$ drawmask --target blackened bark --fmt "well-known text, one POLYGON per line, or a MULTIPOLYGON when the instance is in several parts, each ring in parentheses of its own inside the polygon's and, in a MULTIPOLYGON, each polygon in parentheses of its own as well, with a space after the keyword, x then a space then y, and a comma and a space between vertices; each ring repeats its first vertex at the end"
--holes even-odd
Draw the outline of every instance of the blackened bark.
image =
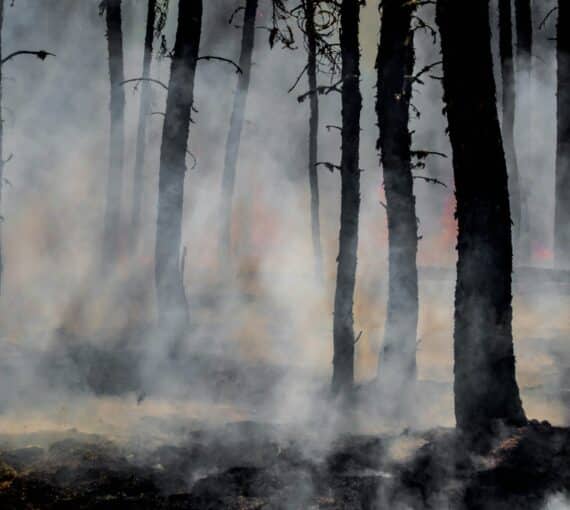
MULTIPOLYGON (((517 66, 517 76, 519 84, 517 99, 519 105, 517 109, 518 115, 517 122, 521 127, 520 148, 519 152, 520 158, 520 168, 524 168, 524 164, 532 167, 533 161, 532 141, 527 126, 532 125, 532 63, 533 41, 532 15, 531 0, 515 0, 515 15, 517 42, 516 62, 517 66)), ((528 210, 528 190, 525 189, 523 176, 519 172, 520 206, 520 236, 515 245, 517 249, 515 253, 517 262, 528 263, 531 258, 531 248, 530 233, 531 228, 528 210)))
POLYGON ((400 391, 416 379, 416 361, 418 306, 418 274, 416 261, 418 244, 416 212, 411 161, 411 135, 408 127, 410 103, 412 92, 412 79, 415 59, 413 34, 410 29, 414 6, 406 0, 385 0, 382 4, 381 34, 377 62, 377 81, 378 90, 376 110, 380 132, 379 140, 386 198, 389 242, 389 284, 388 305, 383 347, 380 356, 378 371, 379 379, 388 389, 400 391))
MULTIPOLYGON (((2 67, 0 64, 0 215, 1 217, 3 201, 2 198, 3 193, 4 173, 3 139, 3 89, 2 84, 3 76, 2 67)), ((3 290, 4 276, 3 253, 2 222, 0 217, 0 294, 3 290)), ((3 57, 2 35, 3 31, 4 7, 4 0, 0 0, 0 61, 3 57)))
MULTIPOLYGON (((146 132, 147 122, 151 107, 151 93, 149 81, 141 81, 141 91, 139 111, 139 120, 137 134, 135 162, 133 180, 133 200, 131 224, 131 246, 135 250, 139 237, 141 228, 142 220, 141 212, 144 186, 144 161, 146 138, 146 132)), ((156 15, 156 0, 148 0, 148 5, 144 48, 142 77, 146 79, 150 77, 150 72, 153 49, 154 31, 156 15)))
POLYGON ((104 221, 103 243, 102 274, 107 273, 118 257, 120 248, 120 225, 123 170, 124 130, 124 118, 125 100, 124 89, 121 83, 124 79, 121 7, 121 0, 107 0, 105 9, 106 15, 110 86, 110 133, 109 166, 106 194, 106 207, 104 221))
POLYGON ((436 16, 441 35, 444 77, 443 82, 452 151, 457 203, 458 235, 457 281, 455 294, 454 375, 455 413, 458 427, 467 430, 487 430, 497 420, 515 424, 525 423, 525 418, 515 377, 515 361, 513 349, 511 280, 512 276, 512 247, 507 173, 497 112, 490 41, 489 0, 475 0, 469 3, 468 23, 464 3, 453 0, 438 0, 436 16))
POLYGON ((183 214, 184 182, 186 171, 186 159, 191 111, 194 98, 194 82, 201 32, 202 10, 202 0, 179 0, 178 24, 175 45, 172 57, 171 70, 161 148, 159 180, 158 212, 155 257, 155 271, 159 330, 174 353, 181 345, 189 319, 189 313, 185 297, 180 257, 182 220, 183 214))
POLYGON ((500 57, 503 84, 502 91, 502 105, 503 109, 502 124, 502 130, 507 166, 509 173, 509 185, 512 221, 513 244, 517 246, 519 242, 521 233, 521 202, 518 164, 514 141, 515 111, 515 83, 512 16, 511 0, 499 0, 499 23, 500 57))
MULTIPOLYGON (((317 278, 320 282, 323 277, 323 268, 322 251, 320 235, 319 198, 319 188, 317 168, 319 115, 319 101, 318 94, 314 93, 310 97, 309 143, 309 171, 311 227, 313 249, 315 260, 315 270, 317 278)), ((317 89, 317 47, 315 21, 315 0, 306 0, 305 6, 306 30, 308 56, 307 71, 310 92, 317 89)))
POLYGON ((241 136, 244 120, 248 92, 251 74, 251 67, 255 36, 255 28, 258 0, 247 0, 246 4, 239 62, 241 70, 234 96, 233 108, 230 123, 230 128, 227 139, 222 183, 221 204, 220 258, 220 264, 223 270, 230 272, 231 260, 231 235, 232 205, 235 185, 235 181, 241 136))
POLYGON ((559 0, 558 7, 557 52, 558 68, 557 121, 558 125, 556 167, 555 234, 555 259, 558 267, 570 266, 570 6, 567 0, 559 0))
POLYGON ((342 124, 341 189, 341 209, 338 264, 334 308, 334 322, 333 326, 334 348, 332 390, 334 394, 347 394, 352 387, 354 376, 354 361, 355 339, 353 325, 353 305, 357 260, 358 233, 360 198, 359 144, 360 136, 360 114, 362 106, 362 99, 359 86, 360 76, 359 60, 360 58, 358 32, 359 26, 359 0, 342 0, 340 37, 342 68, 342 124))

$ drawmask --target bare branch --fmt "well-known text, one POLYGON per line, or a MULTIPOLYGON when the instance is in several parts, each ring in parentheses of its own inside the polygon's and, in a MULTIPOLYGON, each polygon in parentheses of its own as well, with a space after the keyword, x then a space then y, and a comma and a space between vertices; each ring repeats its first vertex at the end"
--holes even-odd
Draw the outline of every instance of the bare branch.
POLYGON ((21 55, 33 55, 41 60, 45 60, 47 56, 56 56, 55 54, 42 50, 37 51, 25 50, 20 50, 12 53, 3 58, 0 62, 0 66, 4 64, 15 57, 21 55))
POLYGON ((151 78, 147 78, 141 77, 140 78, 136 78, 128 79, 123 81, 118 85, 124 85, 128 83, 146 81, 160 85, 160 86, 166 90, 168 90, 168 86, 159 80, 151 78))
POLYGON ((197 61, 204 60, 214 60, 223 62, 228 63, 233 66, 236 70, 237 75, 238 74, 243 74, 243 72, 239 65, 230 59, 214 56, 201 56, 197 58, 197 61))
POLYGON ((334 172, 334 170, 341 170, 341 166, 333 164, 329 162, 318 162, 314 165, 316 166, 320 166, 321 165, 326 167, 330 172, 334 172))
POLYGON ((436 184, 440 185, 446 188, 447 188, 447 185, 438 179, 422 176, 413 176, 413 179, 417 179, 422 180, 429 183, 436 184))
POLYGON ((308 69, 308 65, 307 63, 299 74, 294 83, 288 90, 287 93, 290 93, 296 88, 300 81, 303 76, 307 70, 308 69))

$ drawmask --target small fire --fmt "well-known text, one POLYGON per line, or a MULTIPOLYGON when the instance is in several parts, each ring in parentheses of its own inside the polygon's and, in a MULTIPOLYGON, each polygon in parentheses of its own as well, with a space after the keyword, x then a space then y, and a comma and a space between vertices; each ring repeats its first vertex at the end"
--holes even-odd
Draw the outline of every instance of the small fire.
POLYGON ((554 256, 553 250, 546 246, 542 243, 533 243, 533 247, 532 254, 533 260, 537 262, 549 262, 553 260, 554 256))

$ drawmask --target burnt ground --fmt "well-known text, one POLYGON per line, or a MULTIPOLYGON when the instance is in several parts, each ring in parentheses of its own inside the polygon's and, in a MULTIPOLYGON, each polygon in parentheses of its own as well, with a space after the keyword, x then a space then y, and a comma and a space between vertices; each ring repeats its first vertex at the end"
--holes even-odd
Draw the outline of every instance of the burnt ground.
MULTIPOLYGON (((344 436, 323 447, 297 434, 290 434, 276 426, 252 422, 240 422, 209 430, 193 431, 177 444, 143 448, 116 443, 99 436, 70 431, 59 437, 54 437, 43 446, 17 447, 5 437, 1 439, 0 468, 0 508, 7 509, 348 509, 541 509, 550 496, 570 491, 570 430, 534 421, 524 428, 501 431, 485 453, 470 454, 464 439, 451 429, 439 429, 424 433, 410 433, 392 437, 344 436), (413 444, 406 455, 393 454, 404 444, 413 444)), ((32 442, 40 438, 31 436, 23 439, 32 442)))

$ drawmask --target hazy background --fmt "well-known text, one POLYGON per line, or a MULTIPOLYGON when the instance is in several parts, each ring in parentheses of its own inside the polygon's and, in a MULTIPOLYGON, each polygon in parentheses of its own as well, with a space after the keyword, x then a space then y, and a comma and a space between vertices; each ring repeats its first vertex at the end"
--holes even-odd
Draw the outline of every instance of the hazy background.
MULTIPOLYGON (((144 206, 146 237, 135 260, 125 256, 111 286, 95 290, 96 297, 83 304, 87 278, 99 255, 107 174, 109 85, 104 17, 98 16, 98 0, 18 0, 4 11, 3 50, 45 49, 58 55, 42 63, 33 57, 19 57, 4 67, 4 155, 14 154, 7 166, 3 201, 5 266, 3 294, 0 303, 0 411, 0 429, 71 427, 110 431, 131 426, 146 417, 183 415, 195 419, 230 420, 259 415, 281 421, 304 419, 315 412, 314 392, 306 391, 306 380, 327 381, 332 367, 332 304, 338 247, 340 176, 320 167, 322 238, 327 279, 322 288, 314 280, 310 233, 307 167, 308 105, 295 99, 308 88, 304 78, 294 93, 286 94, 307 60, 301 41, 297 52, 269 48, 267 31, 259 29, 237 176, 234 229, 235 251, 241 273, 232 286, 220 285, 217 259, 218 211, 224 153, 236 76, 232 67, 215 61, 199 63, 189 150, 198 158, 196 168, 187 172, 183 245, 187 247, 185 282, 192 309, 192 328, 187 339, 189 350, 241 361, 247 367, 278 366, 284 375, 269 408, 240 407, 234 402, 196 403, 197 393, 176 390, 170 398, 150 396, 137 406, 136 395, 99 398, 72 382, 81 379, 73 360, 62 360, 62 385, 49 387, 38 373, 37 358, 58 346, 62 326, 74 334, 72 341, 100 346, 116 341, 128 314, 116 301, 125 274, 140 268, 153 285, 153 242, 162 115, 148 118, 144 206)), ((359 382, 374 378, 385 316, 387 233, 376 141, 374 65, 379 27, 377 3, 369 0, 361 15, 363 111, 361 149, 362 203, 354 330, 363 332, 356 351, 356 375, 359 382)), ((515 342, 518 375, 528 415, 561 424, 569 421, 564 400, 570 356, 567 286, 517 287, 515 298, 515 342)), ((554 15, 544 30, 536 32, 535 84, 519 84, 523 92, 529 87, 535 104, 533 126, 518 126, 518 130, 532 130, 533 146, 519 162, 529 196, 533 265, 552 266, 552 242, 555 130, 554 15)), ((453 281, 425 281, 421 284, 418 359, 419 375, 428 394, 418 425, 452 425, 452 343, 453 281)), ((455 268, 454 198, 451 159, 433 157, 419 174, 439 178, 447 188, 415 180, 420 232, 419 265, 455 268)), ((426 77, 425 85, 416 85, 413 102, 422 115, 413 122, 414 148, 450 153, 442 110, 440 82, 426 77)), ((241 31, 226 23, 236 4, 227 0, 205 0, 201 54, 238 59, 241 31)), ((123 0, 125 78, 140 77, 146 10, 143 0, 123 0)), ((124 198, 125 240, 130 212, 139 91, 127 84, 124 198)), ((321 99, 320 161, 339 162, 339 131, 323 129, 326 124, 340 124, 340 95, 331 93, 321 99)), ((429 33, 417 32, 417 70, 441 58, 429 33)), ((150 359, 162 348, 160 335, 142 334, 135 339, 150 359)), ((151 370, 142 372, 146 387, 168 384, 169 374, 151 370)), ((152 77, 168 82, 169 58, 153 59, 152 77)), ((172 0, 165 33, 169 49, 173 47, 177 2, 172 0)), ((153 112, 165 110, 166 91, 153 87, 153 112)), ((258 25, 270 24, 270 0, 260 0, 258 25)), ((546 13, 554 2, 545 0, 537 10, 546 13)), ((434 14, 428 8, 420 14, 430 22, 434 14)), ((152 322, 151 306, 144 314, 152 322)))

